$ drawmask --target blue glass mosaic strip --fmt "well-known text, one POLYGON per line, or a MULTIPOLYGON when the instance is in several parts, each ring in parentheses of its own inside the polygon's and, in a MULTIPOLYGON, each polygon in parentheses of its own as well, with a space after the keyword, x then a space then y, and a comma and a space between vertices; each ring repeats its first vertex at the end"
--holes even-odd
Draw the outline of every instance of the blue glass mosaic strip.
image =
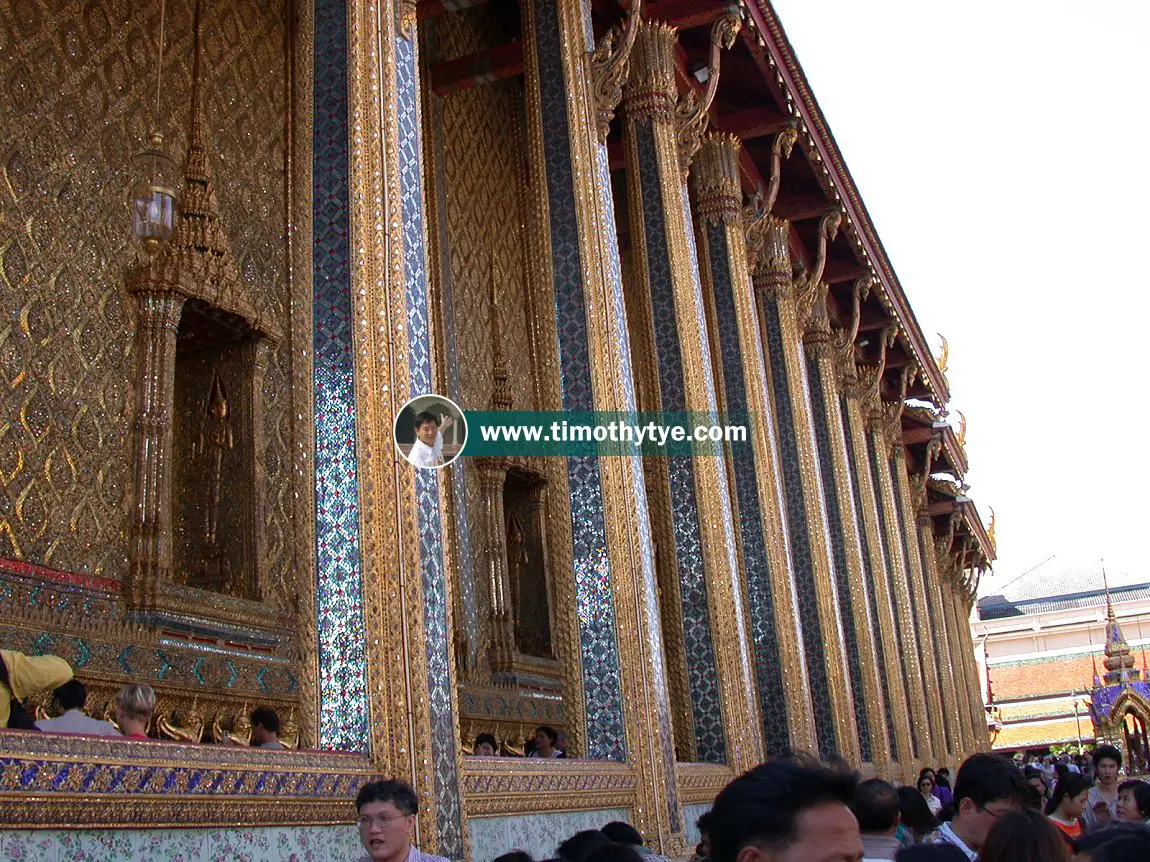
MULTIPOLYGON (((889 522, 887 514, 888 506, 893 505, 894 501, 885 500, 880 480, 881 472, 886 466, 875 444, 874 436, 867 434, 868 457, 877 498, 877 506, 882 553, 887 565, 886 575, 892 602, 897 602, 902 593, 897 587, 896 568, 899 564, 895 557, 896 549, 891 547, 888 534, 889 522)), ((895 623, 897 632, 894 645, 895 657, 900 667, 906 702, 911 710, 915 709, 911 684, 904 657, 904 652, 908 647, 908 639, 914 638, 914 632, 904 633, 901 629, 900 618, 896 610, 895 623)), ((920 743, 914 722, 911 721, 911 756, 915 758, 920 756, 920 743)))
MULTIPOLYGON (((571 157, 561 39, 555 0, 539 0, 534 8, 544 155, 550 211, 550 239, 563 406, 565 410, 592 410, 593 406, 576 205, 577 192, 571 157)), ((602 486, 598 460, 586 457, 567 459, 572 514, 574 571, 582 657, 588 757, 624 761, 626 753, 623 711, 611 577, 607 555, 602 486)))
MULTIPOLYGON (((893 759, 900 760, 907 755, 900 750, 895 730, 890 689, 887 676, 890 666, 887 657, 887 648, 880 633, 879 610, 874 586, 876 577, 884 576, 882 572, 874 572, 871 559, 872 550, 866 531, 860 522, 859 537, 862 555, 863 585, 868 607, 868 624, 874 637, 876 661, 879 668, 879 682, 886 724, 888 745, 893 759)), ((852 468, 849 477, 856 514, 864 512, 860 481, 854 469, 858 462, 854 447, 854 439, 849 431, 850 416, 845 395, 839 398, 839 409, 843 427, 848 430, 845 441, 849 462, 852 468)))
MULTIPOLYGON (((860 754, 863 761, 869 762, 874 759, 870 735, 870 725, 863 685, 863 671, 858 641, 858 629, 850 600, 850 588, 847 558, 847 542, 857 540, 856 515, 852 499, 841 500, 835 480, 832 446, 841 446, 845 453, 845 445, 841 439, 832 441, 829 423, 816 419, 814 425, 816 449, 821 467, 820 474, 828 518, 828 527, 839 609, 846 648, 846 656, 853 697, 854 714, 858 730, 860 754), (835 524, 848 526, 846 530, 834 529, 835 524)), ((805 354, 810 397, 813 417, 826 417, 829 409, 837 409, 837 405, 828 403, 828 389, 833 393, 834 382, 825 380, 819 363, 813 355, 805 354)))
MULTIPOLYGON (((427 657, 431 730, 431 750, 435 780, 437 827, 441 853, 451 858, 461 858, 465 851, 457 769, 446 577, 443 560, 443 526, 440 515, 439 476, 433 471, 414 470, 424 609, 424 645, 427 657)), ((395 47, 400 174, 405 271, 408 351, 411 398, 432 392, 430 319, 428 299, 424 226, 418 75, 415 47, 410 40, 397 38, 395 47)))
POLYGON ((320 687, 319 746, 367 753, 369 746, 366 662, 360 551, 350 259, 349 250, 347 82, 347 13, 345 0, 325 0, 316 4, 315 25, 313 155, 313 318, 317 587, 317 619, 320 687))
MULTIPOLYGON (((697 756, 703 762, 724 762, 726 757, 721 702, 711 636, 706 581, 692 458, 676 457, 667 459, 671 509, 671 522, 679 581, 686 662, 692 705, 697 756)), ((638 156, 638 176, 640 181, 656 356, 662 411, 685 411, 687 407, 678 329, 675 314, 674 289, 653 131, 649 123, 635 123, 634 132, 638 156)), ((667 205, 680 205, 677 200, 667 205)))
MULTIPOLYGON (((675 774, 675 758, 672 726, 662 644, 661 617, 654 564, 654 552, 649 520, 644 514, 649 511, 641 457, 635 457, 629 465, 638 517, 641 576, 641 595, 646 615, 652 627, 649 657, 655 695, 655 708, 664 773, 667 777, 675 774)), ((607 256, 608 282, 612 315, 623 332, 627 331, 619 250, 615 235, 616 225, 607 147, 600 143, 596 150, 598 199, 604 203, 600 211, 600 230, 607 256)), ((638 411, 628 338, 622 338, 619 344, 623 374, 622 385, 624 397, 623 410, 630 412, 638 411)), ((668 820, 673 833, 680 831, 683 825, 677 793, 677 781, 667 781, 666 786, 668 820)), ((590 23, 589 7, 584 3, 584 18, 590 23)))
MULTIPOLYGON (((792 393, 787 374, 783 338, 777 305, 774 299, 763 297, 760 308, 763 319, 768 360, 772 369, 771 382, 778 411, 776 418, 778 424, 779 470, 783 488, 784 511, 789 525, 792 561, 797 589, 798 609, 805 652, 810 656, 821 656, 836 646, 822 643, 812 550, 812 538, 803 498, 804 488, 800 467, 798 432, 793 419, 792 398, 801 397, 802 393, 792 393)), ((825 681, 826 661, 816 660, 807 664, 811 682, 811 695, 820 756, 836 755, 838 745, 833 711, 825 681)))
MULTIPOLYGON (((769 756, 778 756, 790 748, 787 709, 788 700, 778 659, 779 647, 769 560, 759 499, 759 488, 752 443, 748 440, 732 443, 730 449, 734 470, 755 663, 755 671, 765 752, 769 756)), ((725 226, 720 223, 707 228, 707 243, 711 265, 720 355, 725 373, 726 414, 729 424, 750 426, 747 398, 747 384, 741 371, 744 367, 738 328, 733 285, 725 226)), ((758 421, 773 421, 773 417, 758 417, 758 421)))

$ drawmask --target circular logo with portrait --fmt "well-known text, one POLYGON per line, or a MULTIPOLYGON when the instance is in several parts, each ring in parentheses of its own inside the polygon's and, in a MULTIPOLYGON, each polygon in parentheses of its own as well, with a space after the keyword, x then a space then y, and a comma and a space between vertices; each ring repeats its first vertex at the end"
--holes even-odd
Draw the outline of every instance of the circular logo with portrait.
POLYGON ((455 402, 444 396, 436 394, 429 394, 416 397, 407 402, 395 417, 394 436, 397 448, 406 460, 418 468, 436 469, 449 465, 461 454, 466 444, 467 434, 467 423, 463 412, 455 402))

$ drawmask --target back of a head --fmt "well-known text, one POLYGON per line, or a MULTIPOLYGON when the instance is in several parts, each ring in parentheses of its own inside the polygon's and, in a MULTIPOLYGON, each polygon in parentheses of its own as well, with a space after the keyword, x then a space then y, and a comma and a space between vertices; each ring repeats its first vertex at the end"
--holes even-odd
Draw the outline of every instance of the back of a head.
POLYGON ((804 811, 825 803, 838 802, 847 807, 853 801, 857 785, 857 775, 826 768, 813 759, 775 759, 752 769, 730 782, 718 796, 711 810, 710 828, 711 856, 714 862, 733 862, 743 847, 754 845, 775 849, 784 848, 795 840, 798 817, 804 811))
POLYGON ((916 787, 902 786, 897 789, 900 810, 901 822, 919 836, 927 834, 937 828, 938 823, 921 792, 916 787))
POLYGON ((604 846, 592 851, 583 862, 642 862, 643 858, 635 848, 635 845, 623 843, 611 842, 604 846))
POLYGON ((56 701, 63 710, 83 709, 86 703, 87 692, 83 683, 76 679, 71 679, 55 689, 53 694, 56 701))
POLYGON ((644 841, 642 834, 627 822, 616 821, 604 825, 601 830, 610 841, 620 844, 635 845, 643 845, 644 841))
POLYGON ((558 856, 566 862, 586 862, 587 857, 596 850, 606 846, 611 843, 610 839, 599 830, 585 830, 576 833, 559 845, 558 850, 558 856))
POLYGON ((253 727, 257 725, 262 726, 264 730, 274 734, 278 734, 280 730, 280 721, 276 712, 269 708, 261 707, 256 709, 251 713, 250 720, 253 727))
POLYGON ((850 806, 859 824, 860 831, 864 833, 885 833, 895 828, 899 820, 900 810, 900 800, 896 788, 884 780, 875 778, 860 783, 850 806))
POLYGON ((1128 822, 1117 822, 1097 831, 1091 832, 1078 840, 1078 858, 1092 862, 1135 862, 1135 860, 1150 860, 1150 827, 1142 823, 1128 822))
POLYGON ((149 721, 156 707, 156 697, 153 689, 148 684, 130 684, 123 687, 117 696, 116 701, 117 706, 125 713, 126 717, 144 722, 149 721))
POLYGON ((369 783, 362 786, 359 791, 356 798, 356 805, 357 811, 362 809, 365 805, 377 802, 390 803, 404 815, 418 815, 418 798, 413 788, 407 782, 389 779, 369 783))
POLYGON ((1022 774, 1012 761, 1004 756, 987 753, 976 753, 965 760, 957 774, 953 791, 954 806, 957 812, 961 799, 970 798, 979 808, 985 808, 990 802, 999 801, 1012 803, 1018 806, 1025 805, 1028 798, 1027 786, 1022 774))
POLYGON ((954 845, 948 844, 919 844, 902 848, 895 855, 895 862, 968 862, 968 858, 964 852, 954 845))
POLYGON ((1020 810, 1005 812, 995 821, 979 851, 979 862, 1069 862, 1070 856, 1068 844, 1048 819, 1035 809, 1025 808, 1020 810))

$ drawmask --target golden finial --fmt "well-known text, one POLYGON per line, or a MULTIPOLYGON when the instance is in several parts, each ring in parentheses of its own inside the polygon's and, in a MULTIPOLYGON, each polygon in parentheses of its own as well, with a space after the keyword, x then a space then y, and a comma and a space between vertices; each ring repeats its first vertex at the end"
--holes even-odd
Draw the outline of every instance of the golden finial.
POLYGON ((938 333, 941 343, 940 352, 936 360, 939 369, 944 375, 948 369, 949 349, 948 339, 940 333, 938 333))
POLYGON ((965 447, 967 431, 967 420, 964 413, 956 409, 955 413, 959 416, 959 426, 956 432, 956 435, 959 445, 965 447))
POLYGON ((997 552, 996 537, 996 513, 993 507, 990 507, 990 521, 988 529, 988 536, 991 546, 995 553, 997 552))

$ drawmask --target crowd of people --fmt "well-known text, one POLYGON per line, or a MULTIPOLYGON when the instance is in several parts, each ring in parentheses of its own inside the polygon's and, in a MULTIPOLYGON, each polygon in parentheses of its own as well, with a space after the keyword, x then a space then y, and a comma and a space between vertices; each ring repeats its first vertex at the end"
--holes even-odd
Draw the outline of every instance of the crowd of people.
MULTIPOLYGON (((1094 752, 1091 768, 1098 781, 1092 785, 1082 770, 1061 774, 1048 795, 1009 758, 989 753, 974 754, 960 766, 952 788, 948 770, 923 769, 915 786, 898 787, 876 778, 860 782, 856 773, 803 755, 776 759, 752 769, 730 782, 697 823, 701 838, 692 862, 974 862, 1150 862, 1150 784, 1132 779, 1120 782, 1121 752, 1104 744, 1094 752), (1083 813, 1091 806, 1095 815, 1087 824, 1083 813)), ((363 786, 356 801, 361 842, 367 853, 359 862, 448 862, 411 846, 419 802, 410 786, 400 781, 379 781, 363 786)), ((612 822, 597 830, 579 831, 558 845, 550 862, 670 862, 646 846, 643 836, 630 823, 612 822)), ((491 862, 536 862, 530 854, 518 849, 491 862)))

